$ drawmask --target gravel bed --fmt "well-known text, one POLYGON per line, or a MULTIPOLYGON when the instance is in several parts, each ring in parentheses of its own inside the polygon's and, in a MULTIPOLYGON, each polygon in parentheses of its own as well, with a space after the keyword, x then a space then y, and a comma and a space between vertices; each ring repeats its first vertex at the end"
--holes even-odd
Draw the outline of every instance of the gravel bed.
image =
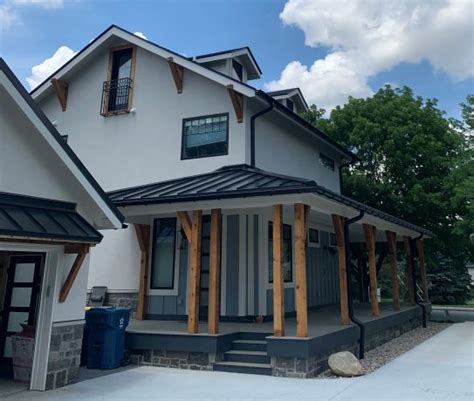
MULTIPOLYGON (((427 328, 418 327, 388 342, 365 353, 365 358, 360 361, 364 369, 364 373, 366 374, 370 373, 399 356, 404 353, 415 347, 429 338, 437 334, 451 325, 451 323, 447 323, 427 322, 427 328)), ((338 378, 329 369, 317 376, 320 378, 338 378)))

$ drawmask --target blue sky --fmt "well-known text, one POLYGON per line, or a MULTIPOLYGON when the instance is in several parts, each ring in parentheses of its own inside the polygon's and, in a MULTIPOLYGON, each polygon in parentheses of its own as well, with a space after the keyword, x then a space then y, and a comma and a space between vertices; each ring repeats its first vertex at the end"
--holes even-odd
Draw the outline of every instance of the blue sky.
MULTIPOLYGON (((353 15, 365 27, 364 19, 370 22, 379 19, 381 11, 361 4, 355 11, 341 3, 334 7, 335 1, 319 0, 278 0, 120 1, 100 0, 0 0, 0 54, 28 88, 26 78, 32 75, 32 67, 51 57, 62 45, 77 51, 111 24, 117 24, 132 32, 141 31, 150 40, 188 56, 242 46, 250 46, 263 72, 263 78, 250 84, 267 89, 295 85, 300 86, 309 101, 328 108, 344 102, 347 95, 366 96, 386 83, 410 86, 418 96, 438 98, 440 106, 450 116, 459 117, 459 104, 474 88, 472 61, 463 58, 473 56, 474 39, 471 28, 463 16, 466 10, 460 10, 457 15, 446 22, 446 18, 439 23, 438 31, 419 23, 380 39, 380 29, 364 32, 359 26, 334 19, 343 17, 346 8, 348 22, 353 15), (437 47, 420 39, 420 45, 412 46, 410 42, 418 43, 417 38, 431 37, 437 42, 437 34, 446 42, 437 47), (392 45, 390 36, 401 39, 392 46, 398 50, 379 56, 392 45), (324 10, 326 15, 318 13, 311 17, 314 10, 324 10), (388 44, 379 50, 377 40, 388 44), (459 65, 446 61, 453 59, 460 60, 459 65), (451 25, 456 27, 450 39, 451 25), (326 34, 334 26, 335 32, 326 34)), ((414 14, 414 10, 404 8, 402 16, 398 13, 383 15, 378 27, 385 25, 384 31, 399 19, 414 14)), ((433 15, 433 10, 420 9, 416 11, 433 22, 444 10, 440 8, 437 15, 433 15)), ((472 7, 468 7, 467 12, 472 12, 472 7)))

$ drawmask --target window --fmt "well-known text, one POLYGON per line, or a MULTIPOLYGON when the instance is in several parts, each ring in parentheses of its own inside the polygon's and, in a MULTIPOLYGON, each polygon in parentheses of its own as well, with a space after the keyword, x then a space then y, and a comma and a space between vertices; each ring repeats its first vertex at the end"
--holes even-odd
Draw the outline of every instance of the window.
POLYGON ((319 231, 316 229, 311 229, 311 228, 309 229, 308 238, 310 243, 318 244, 319 242, 319 231))
POLYGON ((329 245, 332 247, 337 247, 337 241, 336 234, 334 233, 330 233, 329 245))
POLYGON ((110 115, 124 113, 130 111, 131 103, 132 87, 134 76, 134 68, 136 51, 135 47, 128 47, 124 48, 112 49, 110 55, 108 80, 103 83, 102 106, 101 114, 105 116, 110 115))
POLYGON ((320 163, 325 167, 333 171, 335 170, 335 164, 334 160, 327 156, 321 153, 320 154, 320 163))
MULTIPOLYGON (((292 264, 292 237, 291 226, 284 224, 283 227, 283 270, 284 282, 292 282, 292 273, 293 269, 292 264)), ((273 226, 272 222, 269 222, 268 229, 268 247, 269 269, 269 282, 273 284, 273 226)))
POLYGON ((151 274, 150 281, 150 289, 173 289, 174 285, 174 279, 176 232, 176 218, 165 218, 161 219, 155 219, 153 233, 151 274))
POLYGON ((288 99, 286 99, 286 104, 287 108, 291 110, 292 111, 294 111, 294 102, 292 100, 288 99))
POLYGON ((224 155, 228 154, 228 114, 222 114, 220 115, 209 116, 187 119, 183 120, 182 156, 181 157, 182 160, 196 158, 224 155))
POLYGON ((233 71, 236 77, 241 81, 243 80, 243 67, 241 63, 234 59, 232 59, 232 65, 233 71))

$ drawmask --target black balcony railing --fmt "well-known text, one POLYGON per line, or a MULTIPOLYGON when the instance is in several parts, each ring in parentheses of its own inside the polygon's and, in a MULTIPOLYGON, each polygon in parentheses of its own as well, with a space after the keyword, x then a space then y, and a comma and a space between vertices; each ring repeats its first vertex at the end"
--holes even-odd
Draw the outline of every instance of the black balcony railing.
POLYGON ((109 81, 103 83, 101 115, 105 116, 110 115, 124 113, 128 112, 129 110, 130 99, 133 82, 131 78, 121 78, 109 81))

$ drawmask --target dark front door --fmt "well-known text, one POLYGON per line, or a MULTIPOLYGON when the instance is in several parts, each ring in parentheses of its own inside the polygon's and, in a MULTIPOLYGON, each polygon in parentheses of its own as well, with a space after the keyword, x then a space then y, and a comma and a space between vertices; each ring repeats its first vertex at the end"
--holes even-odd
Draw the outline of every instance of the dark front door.
POLYGON ((36 313, 39 301, 38 296, 40 291, 41 281, 41 272, 44 259, 44 255, 23 254, 21 255, 10 255, 8 267, 4 306, 2 313, 0 332, 0 358, 11 358, 12 354, 11 335, 21 331, 22 329, 21 324, 24 323, 31 325, 35 325, 36 313))

